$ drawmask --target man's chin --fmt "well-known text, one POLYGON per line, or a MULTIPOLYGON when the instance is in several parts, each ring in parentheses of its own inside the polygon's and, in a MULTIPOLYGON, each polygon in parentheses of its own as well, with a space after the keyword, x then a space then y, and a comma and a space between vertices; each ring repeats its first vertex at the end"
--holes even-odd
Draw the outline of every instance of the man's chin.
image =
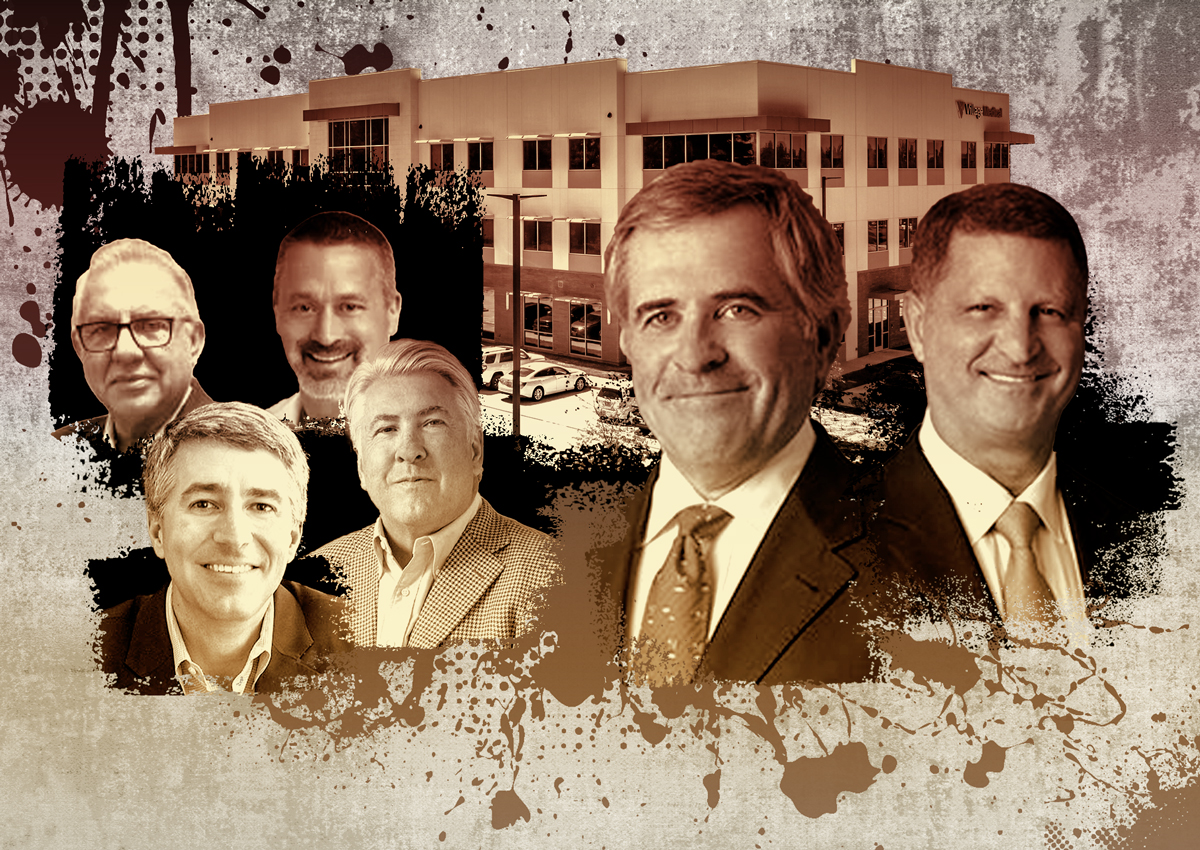
POLYGON ((316 400, 328 402, 339 402, 343 399, 349 376, 349 372, 344 376, 322 378, 318 379, 308 375, 298 378, 299 387, 305 395, 316 400))

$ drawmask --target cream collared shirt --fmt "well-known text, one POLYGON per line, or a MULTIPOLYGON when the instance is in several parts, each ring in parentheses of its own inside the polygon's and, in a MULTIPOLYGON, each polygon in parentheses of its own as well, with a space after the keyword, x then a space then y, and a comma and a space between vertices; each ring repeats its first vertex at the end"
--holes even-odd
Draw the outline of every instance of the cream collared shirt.
POLYGON ((300 393, 296 394, 280 401, 268 408, 267 412, 277 418, 299 424, 304 417, 301 400, 300 393))
POLYGON ((1036 511, 1043 524, 1035 533, 1032 545, 1041 572, 1052 594, 1072 621, 1086 623, 1082 579, 1065 504, 1057 485, 1057 458, 1053 452, 1038 476, 1015 498, 1006 488, 953 450, 938 434, 927 410, 918 438, 921 448, 934 472, 950 495, 958 517, 983 573, 989 590, 1002 616, 1006 614, 1003 591, 1004 571, 1007 566, 1011 547, 1005 538, 994 529, 994 523, 1013 501, 1024 501, 1036 511))
POLYGON ((652 492, 646 532, 633 575, 633 603, 628 619, 628 638, 638 637, 654 578, 669 556, 676 534, 675 517, 681 509, 697 504, 712 504, 728 512, 733 518, 713 540, 708 566, 714 574, 713 607, 707 636, 711 639, 737 588, 749 567, 768 529, 799 477, 815 444, 816 434, 807 418, 797 433, 759 472, 730 492, 711 503, 701 496, 665 454, 652 492))
MULTIPOLYGON (((154 434, 154 438, 160 436, 168 425, 175 421, 180 415, 191 395, 193 387, 190 383, 181 401, 171 416, 154 434)), ((106 419, 106 421, 103 438, 107 444, 114 448, 117 448, 117 442, 114 423, 114 417, 110 411, 106 419)))
POLYGON ((469 507, 451 523, 430 535, 419 537, 414 542, 412 557, 406 565, 399 564, 387 541, 381 516, 376 522, 374 540, 381 571, 377 606, 377 646, 406 647, 411 632, 434 580, 468 524, 483 504, 480 496, 477 492, 469 507))
MULTIPOLYGON (((190 656, 173 609, 173 582, 166 591, 166 610, 167 626, 172 648, 176 678, 185 693, 197 692, 197 685, 202 685, 204 691, 211 692, 223 690, 207 678, 201 668, 190 656)), ((274 612, 273 594, 268 603, 260 628, 259 635, 249 654, 246 662, 241 671, 231 684, 231 691, 235 693, 254 693, 254 687, 269 663, 273 638, 274 612)))

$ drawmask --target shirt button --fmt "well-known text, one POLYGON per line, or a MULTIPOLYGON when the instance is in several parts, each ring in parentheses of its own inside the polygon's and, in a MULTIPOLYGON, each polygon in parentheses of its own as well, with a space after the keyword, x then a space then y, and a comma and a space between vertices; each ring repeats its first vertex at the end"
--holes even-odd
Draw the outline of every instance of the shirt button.
POLYGON ((408 597, 410 593, 410 589, 406 588, 401 592, 404 597, 408 597))

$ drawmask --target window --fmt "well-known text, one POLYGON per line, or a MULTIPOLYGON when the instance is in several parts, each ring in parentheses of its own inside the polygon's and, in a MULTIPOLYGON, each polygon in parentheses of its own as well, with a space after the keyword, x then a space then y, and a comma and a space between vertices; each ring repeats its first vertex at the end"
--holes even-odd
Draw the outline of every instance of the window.
POLYGON ((770 133, 759 132, 758 137, 761 158, 760 164, 766 167, 781 168, 807 168, 806 144, 807 138, 806 134, 770 133))
POLYGON ((539 220, 535 221, 523 221, 523 229, 524 239, 523 246, 525 250, 549 252, 553 250, 552 243, 552 228, 553 222, 549 220, 539 220))
POLYGON ((984 164, 985 168, 1009 168, 1009 145, 1006 143, 989 143, 985 143, 984 160, 984 164))
POLYGON ((903 138, 898 140, 898 167, 902 169, 917 169, 917 140, 912 138, 907 139, 903 138))
POLYGON ((927 167, 939 169, 944 168, 944 145, 943 140, 937 140, 929 139, 927 142, 927 167))
POLYGON ((230 173, 230 154, 226 152, 216 154, 216 169, 218 174, 224 174, 226 175, 230 173))
MULTIPOLYGON (((495 307, 495 290, 491 288, 483 288, 483 302, 481 336, 486 339, 495 339, 495 322, 496 318, 495 307)), ((511 363, 511 350, 507 355, 511 363)), ((488 380, 489 376, 485 375, 484 380, 488 380)))
POLYGON ((269 150, 267 153, 266 160, 268 164, 273 166, 277 165, 282 166, 284 163, 284 152, 281 150, 269 150))
POLYGON ((453 143, 435 143, 431 145, 431 167, 433 171, 443 171, 450 172, 454 171, 454 147, 453 143))
POLYGON ((756 164, 757 158, 756 150, 757 144, 756 133, 722 133, 643 137, 643 169, 650 170, 669 168, 679 163, 710 159, 749 165, 756 164))
POLYGON ((471 171, 493 171, 493 158, 494 144, 491 140, 484 142, 472 142, 467 144, 467 169, 471 171))
POLYGON ((482 220, 483 230, 483 247, 494 247, 494 218, 485 218, 482 220))
POLYGON ((534 295, 522 295, 524 315, 524 334, 526 344, 542 347, 551 347, 553 343, 553 310, 550 296, 534 295))
POLYGON ((593 357, 601 357, 601 320, 602 306, 599 301, 572 301, 570 307, 570 344, 572 353, 593 357))
POLYGON ((913 248, 913 235, 915 231, 917 220, 914 216, 909 218, 899 218, 899 248, 913 248))
POLYGON ((869 299, 869 307, 868 314, 869 318, 867 339, 868 347, 868 352, 888 347, 888 301, 884 299, 869 299))
POLYGON ((537 140, 524 140, 523 145, 523 170, 529 171, 540 170, 551 170, 551 139, 539 139, 537 140))
POLYGON ((887 251, 888 247, 887 240, 888 220, 868 221, 868 252, 872 252, 887 251))
MULTIPOLYGON (((329 172, 337 174, 366 175, 370 172, 381 168, 389 161, 388 142, 388 118, 375 118, 329 122, 329 172)), ((381 173, 365 178, 369 181, 382 179, 381 173)))
POLYGON ((844 147, 842 135, 821 135, 821 168, 838 169, 844 168, 844 147))
POLYGON ((307 167, 309 164, 309 149, 294 149, 292 152, 292 163, 293 167, 307 167))
POLYGON ((845 239, 844 235, 845 229, 844 223, 833 223, 832 228, 841 250, 844 257, 845 249, 844 245, 845 239))
POLYGON ((904 314, 904 307, 905 299, 902 297, 896 299, 897 309, 897 323, 898 329, 902 329, 905 327, 904 314))
POLYGON ((600 255, 600 224, 591 222, 571 222, 569 236, 569 252, 575 254, 600 255))
POLYGON ((205 175, 209 173, 210 160, 208 152, 203 154, 184 154, 175 156, 175 175, 205 175))
POLYGON ((867 167, 885 169, 888 167, 887 158, 887 137, 868 137, 867 156, 867 167))
POLYGON ((596 137, 576 138, 570 139, 568 144, 569 152, 569 169, 576 170, 598 170, 600 166, 600 138, 596 137))
POLYGON ((965 169, 976 169, 976 142, 972 141, 962 141, 962 152, 961 156, 962 160, 961 167, 965 169))

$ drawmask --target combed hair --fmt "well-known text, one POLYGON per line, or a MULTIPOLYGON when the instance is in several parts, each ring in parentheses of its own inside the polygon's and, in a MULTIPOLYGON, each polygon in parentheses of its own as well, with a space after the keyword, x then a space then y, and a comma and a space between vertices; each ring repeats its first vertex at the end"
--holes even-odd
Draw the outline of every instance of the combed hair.
POLYGON ((333 246, 345 244, 356 244, 368 247, 375 251, 380 265, 380 280, 386 304, 397 292, 395 260, 392 246, 382 232, 372 224, 359 216, 343 211, 327 211, 313 215, 301 222, 288 233, 280 243, 276 262, 272 304, 277 302, 279 284, 288 252, 293 246, 303 242, 321 246, 333 246))
POLYGON ((99 274, 121 264, 131 262, 147 262, 156 264, 163 268, 179 286, 191 314, 188 318, 199 319, 199 314, 193 286, 190 277, 168 252, 142 239, 124 238, 103 245, 93 253, 87 270, 78 278, 72 302, 72 327, 76 324, 85 287, 90 277, 99 274))
POLYGON ((978 185, 940 199, 919 223, 914 235, 912 271, 912 290, 918 297, 927 293, 940 279, 953 235, 957 233, 970 234, 1006 234, 1065 243, 1074 257, 1081 293, 1086 297, 1088 266, 1086 250, 1079 228, 1071 214, 1055 199, 1031 187, 1010 183, 978 185))
POLYGON ((635 232, 663 230, 701 218, 716 216, 740 206, 758 211, 765 218, 767 234, 774 248, 774 262, 781 276, 794 295, 811 332, 818 326, 829 326, 836 343, 849 321, 850 309, 842 253, 832 228, 799 185, 775 169, 710 160, 702 160, 673 166, 636 194, 622 210, 606 253, 605 291, 610 303, 615 304, 622 320, 628 320, 628 282, 625 278, 626 253, 630 239, 635 232))
POLYGON ((462 416, 472 439, 482 448, 483 442, 479 400, 474 380, 457 358, 441 345, 433 342, 409 339, 401 339, 387 343, 355 369, 348 382, 341 410, 347 421, 347 428, 356 451, 360 449, 362 438, 358 408, 361 396, 376 382, 385 378, 424 373, 436 374, 446 380, 452 389, 454 406, 462 416))
POLYGON ((147 509, 152 516, 160 517, 175 479, 171 463, 182 445, 192 441, 211 440, 245 450, 266 450, 281 460, 296 488, 298 498, 292 500, 293 518, 298 525, 305 521, 309 465, 301 445, 292 431, 277 418, 260 408, 241 402, 214 402, 197 408, 170 425, 151 444, 144 463, 143 480, 147 509))

